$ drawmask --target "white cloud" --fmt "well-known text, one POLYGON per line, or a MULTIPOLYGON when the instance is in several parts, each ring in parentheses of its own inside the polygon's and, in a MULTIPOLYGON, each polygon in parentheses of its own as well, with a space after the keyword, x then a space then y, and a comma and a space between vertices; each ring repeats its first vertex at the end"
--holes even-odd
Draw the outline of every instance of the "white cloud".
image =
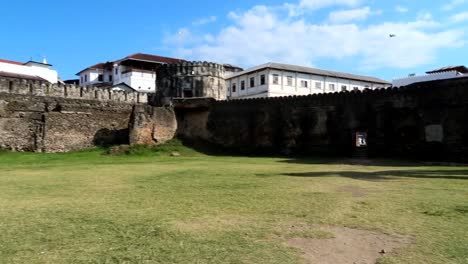
POLYGON ((299 7, 304 8, 309 8, 307 9, 315 10, 331 6, 348 6, 352 7, 357 6, 363 2, 362 0, 301 0, 299 4, 299 7))
POLYGON ((452 22, 457 23, 461 22, 468 21, 468 11, 466 12, 464 12, 453 15, 450 19, 452 22))
POLYGON ((351 21, 361 20, 365 20, 370 14, 371 16, 371 11, 369 7, 365 7, 363 8, 350 10, 338 11, 331 12, 329 15, 329 19, 328 20, 332 23, 343 23, 351 21))
POLYGON ((447 4, 442 7, 442 9, 447 11, 450 10, 451 10, 460 5, 464 3, 468 3, 468 0, 451 0, 450 3, 447 4))
POLYGON ((199 26, 211 23, 216 22, 217 18, 216 16, 209 16, 211 17, 203 18, 201 19, 192 23, 192 25, 197 26, 199 26))
POLYGON ((419 20, 432 20, 433 17, 432 14, 426 11, 423 11, 418 13, 417 18, 419 20))
MULTIPOLYGON (((304 65, 311 65, 322 59, 338 59, 347 58, 355 60, 358 67, 369 69, 375 69, 387 67, 400 68, 408 68, 418 66, 433 61, 441 49, 456 47, 465 44, 463 30, 453 29, 446 30, 427 13, 421 13, 417 20, 403 22, 386 22, 370 25, 342 24, 327 24, 310 22, 306 16, 300 16, 292 17, 284 12, 278 11, 277 7, 257 6, 247 11, 239 13, 232 12, 227 16, 232 20, 231 24, 215 34, 210 35, 209 39, 184 38, 184 42, 177 46, 176 56, 194 60, 209 60, 222 63, 229 63, 246 67, 257 65, 267 62, 272 61, 304 65), (389 34, 397 34, 396 38, 389 38, 389 34)), ((191 36, 204 34, 186 33, 191 36)))
POLYGON ((395 10, 400 13, 405 13, 409 11, 408 8, 401 6, 397 6, 396 5, 395 10))

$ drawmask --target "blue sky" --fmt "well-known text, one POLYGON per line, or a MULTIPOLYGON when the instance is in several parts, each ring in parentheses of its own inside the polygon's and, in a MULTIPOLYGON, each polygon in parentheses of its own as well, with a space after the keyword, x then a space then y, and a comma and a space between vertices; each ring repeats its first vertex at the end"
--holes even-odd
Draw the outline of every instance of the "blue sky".
POLYGON ((329 0, 296 0, 176 1, 135 0, 131 1, 103 0, 96 1, 82 0, 78 2, 62 1, 36 1, 17 0, 9 2, 0 17, 3 35, 0 45, 0 58, 19 61, 40 60, 44 55, 64 79, 76 78, 75 73, 95 63, 118 59, 127 55, 138 52, 195 60, 234 64, 246 68, 272 61, 288 63, 373 76, 388 80, 414 73, 421 74, 428 70, 450 65, 468 65, 468 0, 425 1, 329 0), (393 39, 388 34, 396 34, 393 39))

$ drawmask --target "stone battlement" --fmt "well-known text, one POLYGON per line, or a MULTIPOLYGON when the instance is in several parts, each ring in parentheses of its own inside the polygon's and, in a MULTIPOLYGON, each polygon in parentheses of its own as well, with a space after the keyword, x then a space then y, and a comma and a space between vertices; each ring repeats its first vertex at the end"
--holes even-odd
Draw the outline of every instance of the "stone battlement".
POLYGON ((208 62, 181 62, 181 63, 162 65, 158 70, 158 90, 157 95, 158 99, 167 98, 206 97, 211 97, 219 100, 226 99, 227 89, 225 79, 225 67, 219 64, 208 62))
POLYGON ((170 75, 177 76, 208 76, 223 77, 225 72, 224 66, 216 63, 208 62, 195 61, 193 62, 184 62, 172 64, 168 64, 161 66, 160 70, 170 75))
POLYGON ((51 84, 43 81, 6 77, 0 77, 0 93, 27 95, 50 97, 91 100, 100 101, 112 101, 132 104, 139 103, 147 103, 148 94, 146 93, 136 92, 116 91, 109 88, 103 88, 88 86, 90 87, 82 87, 74 85, 51 84))

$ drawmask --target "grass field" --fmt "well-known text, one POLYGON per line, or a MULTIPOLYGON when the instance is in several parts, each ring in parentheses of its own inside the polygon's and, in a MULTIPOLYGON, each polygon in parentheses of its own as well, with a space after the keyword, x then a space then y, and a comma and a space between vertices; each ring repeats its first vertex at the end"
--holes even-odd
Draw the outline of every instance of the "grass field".
POLYGON ((301 258, 295 249, 287 246, 283 240, 289 237, 327 237, 326 233, 313 228, 323 226, 343 226, 411 237, 411 244, 380 260, 381 263, 468 263, 468 166, 438 166, 385 161, 375 161, 368 165, 357 165, 345 160, 254 157, 207 156, 174 144, 154 153, 136 149, 132 155, 111 156, 102 154, 102 150, 64 154, 0 153, 0 263, 301 263, 301 258), (292 224, 310 225, 310 230, 293 232, 284 227, 292 224), (183 155, 173 158, 167 154, 172 150, 177 150, 183 155))

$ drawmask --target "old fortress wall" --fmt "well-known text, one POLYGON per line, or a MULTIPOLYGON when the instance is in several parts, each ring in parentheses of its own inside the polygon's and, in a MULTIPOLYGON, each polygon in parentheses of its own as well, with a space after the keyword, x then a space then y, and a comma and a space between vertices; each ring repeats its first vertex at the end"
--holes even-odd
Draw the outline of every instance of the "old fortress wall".
POLYGON ((102 88, 55 85, 37 81, 8 78, 0 78, 0 148, 27 151, 59 152, 82 149, 94 146, 127 143, 159 143, 173 136, 176 130, 179 137, 192 141, 201 140, 247 153, 257 152, 350 155, 355 149, 353 136, 357 132, 367 132, 369 156, 408 157, 436 159, 468 160, 468 78, 432 81, 399 88, 334 93, 303 96, 233 100, 219 100, 226 91, 224 79, 227 72, 223 65, 199 62, 165 65, 158 78, 158 94, 147 100, 147 95, 142 93, 117 91, 102 88), (151 107, 162 98, 174 99, 165 107, 151 107))
POLYGON ((0 75, 0 93, 4 93, 24 95, 41 96, 60 98, 78 99, 99 101, 106 102, 112 101, 132 104, 135 103, 147 103, 148 93, 135 92, 115 91, 109 88, 101 88, 89 86, 90 87, 82 87, 74 85, 51 84, 51 83, 25 79, 2 77, 0 75))
POLYGON ((0 77, 0 148, 4 148, 19 151, 56 152, 62 152, 87 148, 100 145, 128 142, 128 125, 132 112, 132 108, 135 103, 147 103, 147 95, 134 92, 115 91, 92 87, 79 87, 71 85, 58 85, 32 80, 0 77))
POLYGON ((176 102, 176 109, 179 120, 179 136, 191 140, 200 139, 247 153, 261 152, 272 153, 299 153, 317 155, 327 154, 349 156, 355 151, 353 135, 357 132, 367 132, 368 152, 370 156, 427 158, 432 159, 468 160, 468 124, 465 119, 468 114, 468 77, 464 79, 428 82, 405 87, 301 96, 220 101, 187 99, 176 102))

